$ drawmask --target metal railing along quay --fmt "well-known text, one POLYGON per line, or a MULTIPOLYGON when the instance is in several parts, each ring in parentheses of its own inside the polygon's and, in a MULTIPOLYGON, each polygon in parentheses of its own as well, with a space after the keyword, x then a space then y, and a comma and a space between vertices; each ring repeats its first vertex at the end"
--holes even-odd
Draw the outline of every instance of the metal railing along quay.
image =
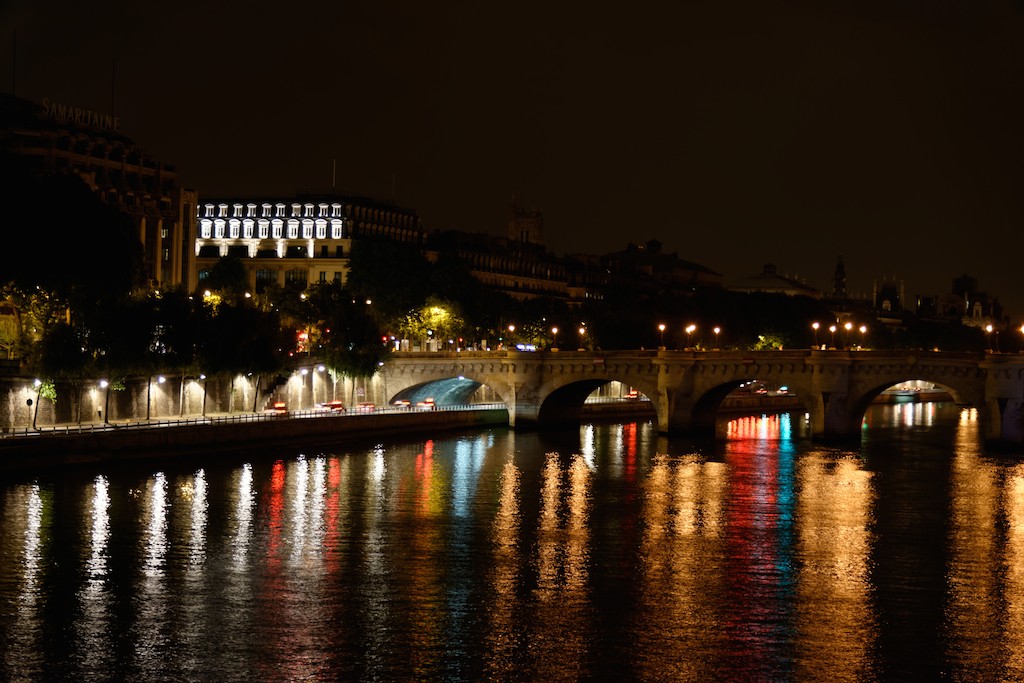
POLYGON ((63 423, 57 425, 17 427, 4 428, 0 434, 0 439, 27 438, 43 436, 73 436, 92 433, 117 432, 205 425, 239 424, 301 419, 356 419, 376 415, 420 414, 434 412, 475 411, 506 409, 505 403, 475 403, 470 404, 436 405, 428 409, 415 406, 404 407, 400 406, 376 407, 372 409, 338 411, 321 409, 310 409, 284 412, 212 414, 198 417, 194 416, 177 418, 171 417, 104 422, 63 423))

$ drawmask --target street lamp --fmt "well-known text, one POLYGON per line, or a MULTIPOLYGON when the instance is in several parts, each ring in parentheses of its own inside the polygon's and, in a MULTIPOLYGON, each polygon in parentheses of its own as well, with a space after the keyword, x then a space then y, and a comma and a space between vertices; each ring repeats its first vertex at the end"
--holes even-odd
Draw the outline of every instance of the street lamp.
POLYGON ((692 349, 692 335, 696 328, 696 324, 689 324, 685 329, 687 336, 687 347, 692 349))
MULTIPOLYGON (((658 325, 658 329, 660 333, 660 348, 664 349, 664 334, 666 327, 664 323, 658 325)), ((1022 332, 1024 332, 1024 326, 1022 326, 1022 332)))
POLYGON ((100 388, 104 389, 105 391, 103 414, 103 420, 104 424, 109 424, 109 383, 106 379, 102 379, 99 383, 100 388))
POLYGON ((988 349, 990 352, 992 351, 991 336, 993 330, 993 326, 991 324, 987 324, 984 328, 987 334, 987 339, 988 349))
POLYGON ((556 327, 552 327, 551 331, 553 336, 552 349, 557 348, 557 340, 558 328, 556 327))
POLYGON ((831 343, 830 348, 834 350, 835 348, 835 339, 836 325, 830 325, 829 330, 831 334, 831 343))
POLYGON ((818 333, 820 326, 819 322, 814 322, 811 326, 813 330, 814 338, 814 345, 815 349, 819 348, 818 333))
POLYGON ((32 429, 35 430, 37 421, 38 410, 40 399, 40 389, 42 382, 39 378, 34 380, 33 385, 36 390, 36 397, 34 409, 33 414, 32 425, 32 429))
POLYGON ((580 338, 580 346, 579 350, 583 351, 585 350, 584 345, 584 336, 586 331, 585 327, 581 326, 578 330, 580 338))
POLYGON ((722 329, 718 326, 714 326, 713 330, 715 337, 714 349, 719 349, 719 336, 722 329))
POLYGON ((861 344, 861 348, 863 351, 864 347, 867 328, 866 325, 862 325, 858 328, 861 334, 862 341, 861 344))
POLYGON ((848 321, 844 324, 844 328, 846 332, 844 339, 844 347, 849 349, 850 343, 850 334, 853 327, 853 323, 848 321))

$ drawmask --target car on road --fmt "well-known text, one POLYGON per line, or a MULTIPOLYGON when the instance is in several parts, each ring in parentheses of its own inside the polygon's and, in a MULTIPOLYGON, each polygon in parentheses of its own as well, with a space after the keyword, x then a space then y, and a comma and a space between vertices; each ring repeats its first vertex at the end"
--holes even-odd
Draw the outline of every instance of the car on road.
POLYGON ((416 409, 424 411, 436 410, 436 406, 435 402, 433 398, 428 398, 422 401, 421 401, 416 404, 416 409))
POLYGON ((345 407, 341 401, 336 400, 322 403, 317 406, 318 410, 326 412, 333 412, 342 413, 346 411, 345 407))
POLYGON ((263 412, 269 415, 285 415, 288 411, 286 402, 278 402, 274 402, 274 403, 263 412))
POLYGON ((374 412, 376 408, 375 404, 371 402, 359 402, 355 408, 355 412, 374 412))

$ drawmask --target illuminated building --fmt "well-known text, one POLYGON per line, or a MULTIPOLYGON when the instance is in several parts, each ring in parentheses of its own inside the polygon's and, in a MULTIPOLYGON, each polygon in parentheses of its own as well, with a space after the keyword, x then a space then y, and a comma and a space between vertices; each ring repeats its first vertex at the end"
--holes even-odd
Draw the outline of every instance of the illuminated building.
POLYGON ((407 243, 421 248, 425 239, 420 220, 414 212, 364 198, 351 198, 329 194, 317 195, 301 195, 289 198, 231 199, 206 200, 198 207, 195 258, 198 282, 204 280, 218 260, 224 257, 238 257, 245 266, 249 286, 259 294, 270 285, 291 285, 302 288, 315 282, 347 281, 348 261, 354 239, 380 239, 407 243))
POLYGON ((160 287, 175 285, 194 286, 192 260, 195 226, 196 192, 179 186, 176 167, 158 162, 120 131, 121 123, 117 117, 43 99, 41 104, 0 93, 0 148, 24 160, 33 174, 71 173, 79 177, 104 200, 129 216, 143 247, 145 272, 151 286, 160 287))

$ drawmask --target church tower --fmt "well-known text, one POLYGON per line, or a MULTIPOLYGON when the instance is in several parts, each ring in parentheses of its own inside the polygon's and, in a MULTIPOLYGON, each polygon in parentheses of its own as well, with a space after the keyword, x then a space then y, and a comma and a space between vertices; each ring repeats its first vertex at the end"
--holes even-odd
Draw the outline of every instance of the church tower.
POLYGON ((535 209, 529 210, 522 209, 513 198, 508 225, 508 236, 510 244, 544 246, 543 231, 543 217, 541 212, 535 209))

